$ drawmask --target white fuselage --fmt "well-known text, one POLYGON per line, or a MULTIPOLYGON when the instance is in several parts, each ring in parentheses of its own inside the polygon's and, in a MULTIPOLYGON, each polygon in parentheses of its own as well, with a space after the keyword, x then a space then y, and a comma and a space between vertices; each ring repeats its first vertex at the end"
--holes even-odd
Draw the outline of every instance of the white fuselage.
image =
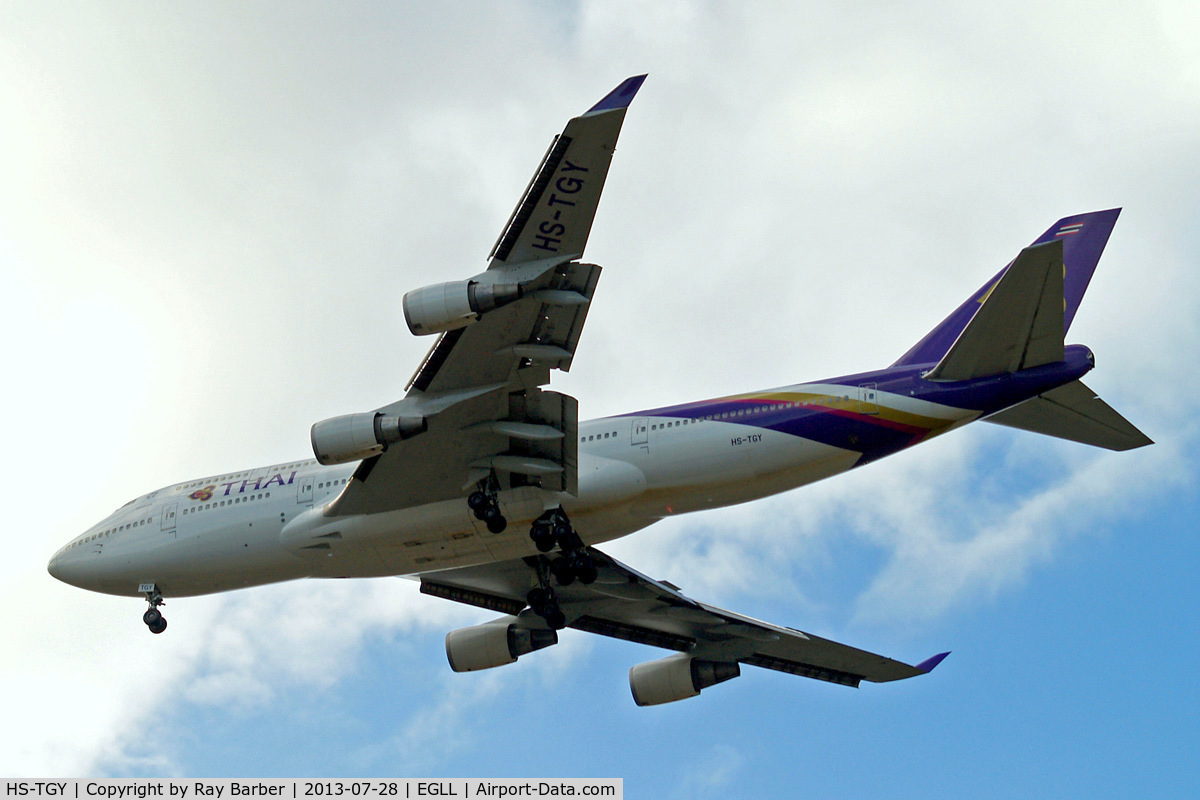
MULTIPOLYGON (((578 495, 551 492, 530 486, 500 491, 498 499, 509 526, 493 535, 460 498, 386 513, 354 516, 326 516, 326 509, 351 479, 357 464, 324 467, 311 459, 175 484, 135 499, 61 549, 50 562, 54 576, 80 587, 111 594, 137 596, 141 584, 155 583, 165 596, 197 595, 305 577, 361 577, 412 574, 535 555, 537 551, 529 537, 530 523, 547 509, 562 506, 585 544, 593 545, 627 535, 667 516, 750 501, 844 472, 860 461, 862 453, 752 424, 750 418, 732 420, 671 416, 625 416, 586 421, 579 424, 578 495)), ((883 408, 938 421, 931 434, 963 424, 978 416, 973 412, 880 391, 878 401, 883 408)), ((829 397, 840 402, 846 387, 809 384, 772 391, 771 396, 829 397)))

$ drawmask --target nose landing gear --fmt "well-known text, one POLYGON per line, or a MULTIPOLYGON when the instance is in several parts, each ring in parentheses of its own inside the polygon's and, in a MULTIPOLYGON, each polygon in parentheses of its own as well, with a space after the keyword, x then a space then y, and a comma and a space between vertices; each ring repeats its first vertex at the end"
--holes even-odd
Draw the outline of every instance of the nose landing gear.
POLYGON ((167 629, 167 621, 162 615, 158 608, 166 603, 156 585, 151 583, 139 585, 139 591, 145 594, 150 607, 143 614, 143 621, 152 633, 160 634, 167 629))

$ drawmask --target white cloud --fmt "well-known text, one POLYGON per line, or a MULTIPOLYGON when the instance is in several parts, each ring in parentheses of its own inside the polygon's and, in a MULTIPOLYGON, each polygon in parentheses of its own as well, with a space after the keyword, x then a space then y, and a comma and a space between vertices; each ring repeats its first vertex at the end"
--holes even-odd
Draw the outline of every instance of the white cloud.
POLYGON ((391 578, 354 581, 317 582, 313 585, 284 584, 241 592, 221 599, 212 626, 195 636, 200 640, 193 676, 186 680, 182 696, 191 703, 246 708, 271 704, 277 694, 301 685, 316 689, 329 688, 352 672, 366 640, 386 632, 406 633, 466 625, 480 614, 477 610, 454 606, 420 594, 415 583, 391 578))
MULTIPOLYGON (((519 697, 525 707, 541 709, 540 713, 553 714, 553 705, 546 701, 547 696, 560 690, 566 676, 583 667, 583 662, 593 647, 592 638, 569 629, 560 632, 559 644, 521 658, 517 664, 482 672, 455 674, 447 670, 437 676, 435 689, 424 694, 429 699, 400 724, 393 735, 355 755, 361 774, 373 774, 383 763, 405 774, 438 774, 450 762, 481 747, 495 747, 495 742, 484 742, 479 739, 490 726, 479 725, 479 718, 500 700, 519 697)), ((470 624, 477 624, 493 617, 480 618, 477 608, 470 624)))
MULTIPOLYGON (((1069 540, 1097 528, 1111 535, 1140 503, 1161 503, 1191 483, 1184 477, 1196 468, 1181 452, 1176 441, 1142 454, 1129 454, 1123 461, 1111 453, 1074 465, 1059 480, 1051 477, 1046 485, 1012 494, 1002 503, 994 500, 987 506, 961 509, 939 497, 920 498, 914 505, 924 514, 925 523, 900 530, 887 526, 887 519, 866 520, 882 533, 893 556, 857 603, 858 620, 878 624, 912 623, 936 618, 1020 584, 1032 568, 1053 558, 1069 540)), ((978 497, 965 482, 951 481, 948 490, 968 498, 978 497)), ((980 478, 987 466, 976 463, 970 471, 971 478, 980 478)))
POLYGON ((753 504, 665 522, 640 535, 605 548, 649 574, 679 584, 687 595, 711 602, 774 598, 784 606, 800 609, 804 619, 774 617, 771 621, 829 634, 828 626, 916 631, 1019 587, 1033 569, 1045 564, 1082 536, 1117 534, 1145 508, 1195 491, 1196 464, 1190 454, 1197 437, 1186 427, 1152 448, 1125 454, 1097 451, 999 427, 979 432, 953 434, 945 440, 840 477, 753 504), (879 553, 879 570, 850 593, 851 606, 839 609, 808 586, 813 577, 825 572, 857 581, 860 564, 839 562, 830 550, 849 545, 879 553))
POLYGON ((745 766, 746 758, 738 749, 727 745, 715 745, 695 754, 685 762, 684 769, 680 770, 680 785, 674 796, 680 798, 726 797, 745 766))

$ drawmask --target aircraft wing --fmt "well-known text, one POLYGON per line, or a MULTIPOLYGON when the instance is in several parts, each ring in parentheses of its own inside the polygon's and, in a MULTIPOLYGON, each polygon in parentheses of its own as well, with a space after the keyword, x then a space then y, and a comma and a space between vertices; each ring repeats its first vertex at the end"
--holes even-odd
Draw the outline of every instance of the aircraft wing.
POLYGON ((645 75, 628 78, 584 114, 570 120, 562 133, 555 138, 492 250, 489 270, 565 255, 579 257, 583 253, 626 110, 644 81, 645 75))
POLYGON ((574 398, 539 388, 549 382, 550 369, 569 370, 600 272, 599 266, 580 263, 626 111, 645 75, 627 79, 586 113, 570 120, 544 157, 493 248, 487 271, 470 280, 479 285, 521 285, 521 298, 481 314, 475 322, 442 333, 410 381, 405 398, 376 411, 381 414, 423 419, 424 432, 389 445, 385 452, 365 460, 328 512, 331 516, 383 512, 466 496, 477 481, 495 474, 506 489, 529 484, 574 494, 577 486, 577 405, 574 398))
MULTIPOLYGON (((585 548, 598 567, 598 577, 590 586, 578 583, 554 588, 570 628, 682 652, 703 660, 747 664, 857 688, 861 680, 884 683, 929 673, 947 654, 941 654, 915 666, 789 628, 763 622, 693 600, 668 583, 652 579, 593 548, 585 548)), ((421 592, 511 615, 536 628, 545 623, 526 606, 526 593, 537 584, 537 557, 420 574, 421 592)))

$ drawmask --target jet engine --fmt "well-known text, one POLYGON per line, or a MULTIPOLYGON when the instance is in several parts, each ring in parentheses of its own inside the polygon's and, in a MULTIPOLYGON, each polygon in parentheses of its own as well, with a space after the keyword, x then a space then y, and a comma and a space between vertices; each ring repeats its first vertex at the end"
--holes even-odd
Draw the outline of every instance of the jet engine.
POLYGON ((322 465, 334 465, 363 459, 382 453, 389 445, 426 430, 426 423, 423 417, 390 416, 377 412, 367 412, 336 417, 321 421, 312 426, 310 438, 316 458, 322 465))
POLYGON ((630 669, 629 680, 635 703, 640 706, 656 705, 681 700, 699 695, 702 689, 739 676, 741 667, 735 662, 721 662, 696 659, 683 652, 663 659, 636 665, 630 669))
POLYGON ((451 667, 456 672, 467 672, 491 668, 515 662, 519 656, 556 644, 558 640, 557 631, 547 628, 528 628, 518 623, 515 617, 507 616, 481 625, 455 630, 447 634, 445 642, 447 657, 451 667))
POLYGON ((415 335, 438 333, 463 327, 475 321, 479 315, 519 299, 523 295, 520 284, 486 284, 468 280, 433 285, 414 290, 405 294, 402 301, 404 315, 411 332, 415 335))

